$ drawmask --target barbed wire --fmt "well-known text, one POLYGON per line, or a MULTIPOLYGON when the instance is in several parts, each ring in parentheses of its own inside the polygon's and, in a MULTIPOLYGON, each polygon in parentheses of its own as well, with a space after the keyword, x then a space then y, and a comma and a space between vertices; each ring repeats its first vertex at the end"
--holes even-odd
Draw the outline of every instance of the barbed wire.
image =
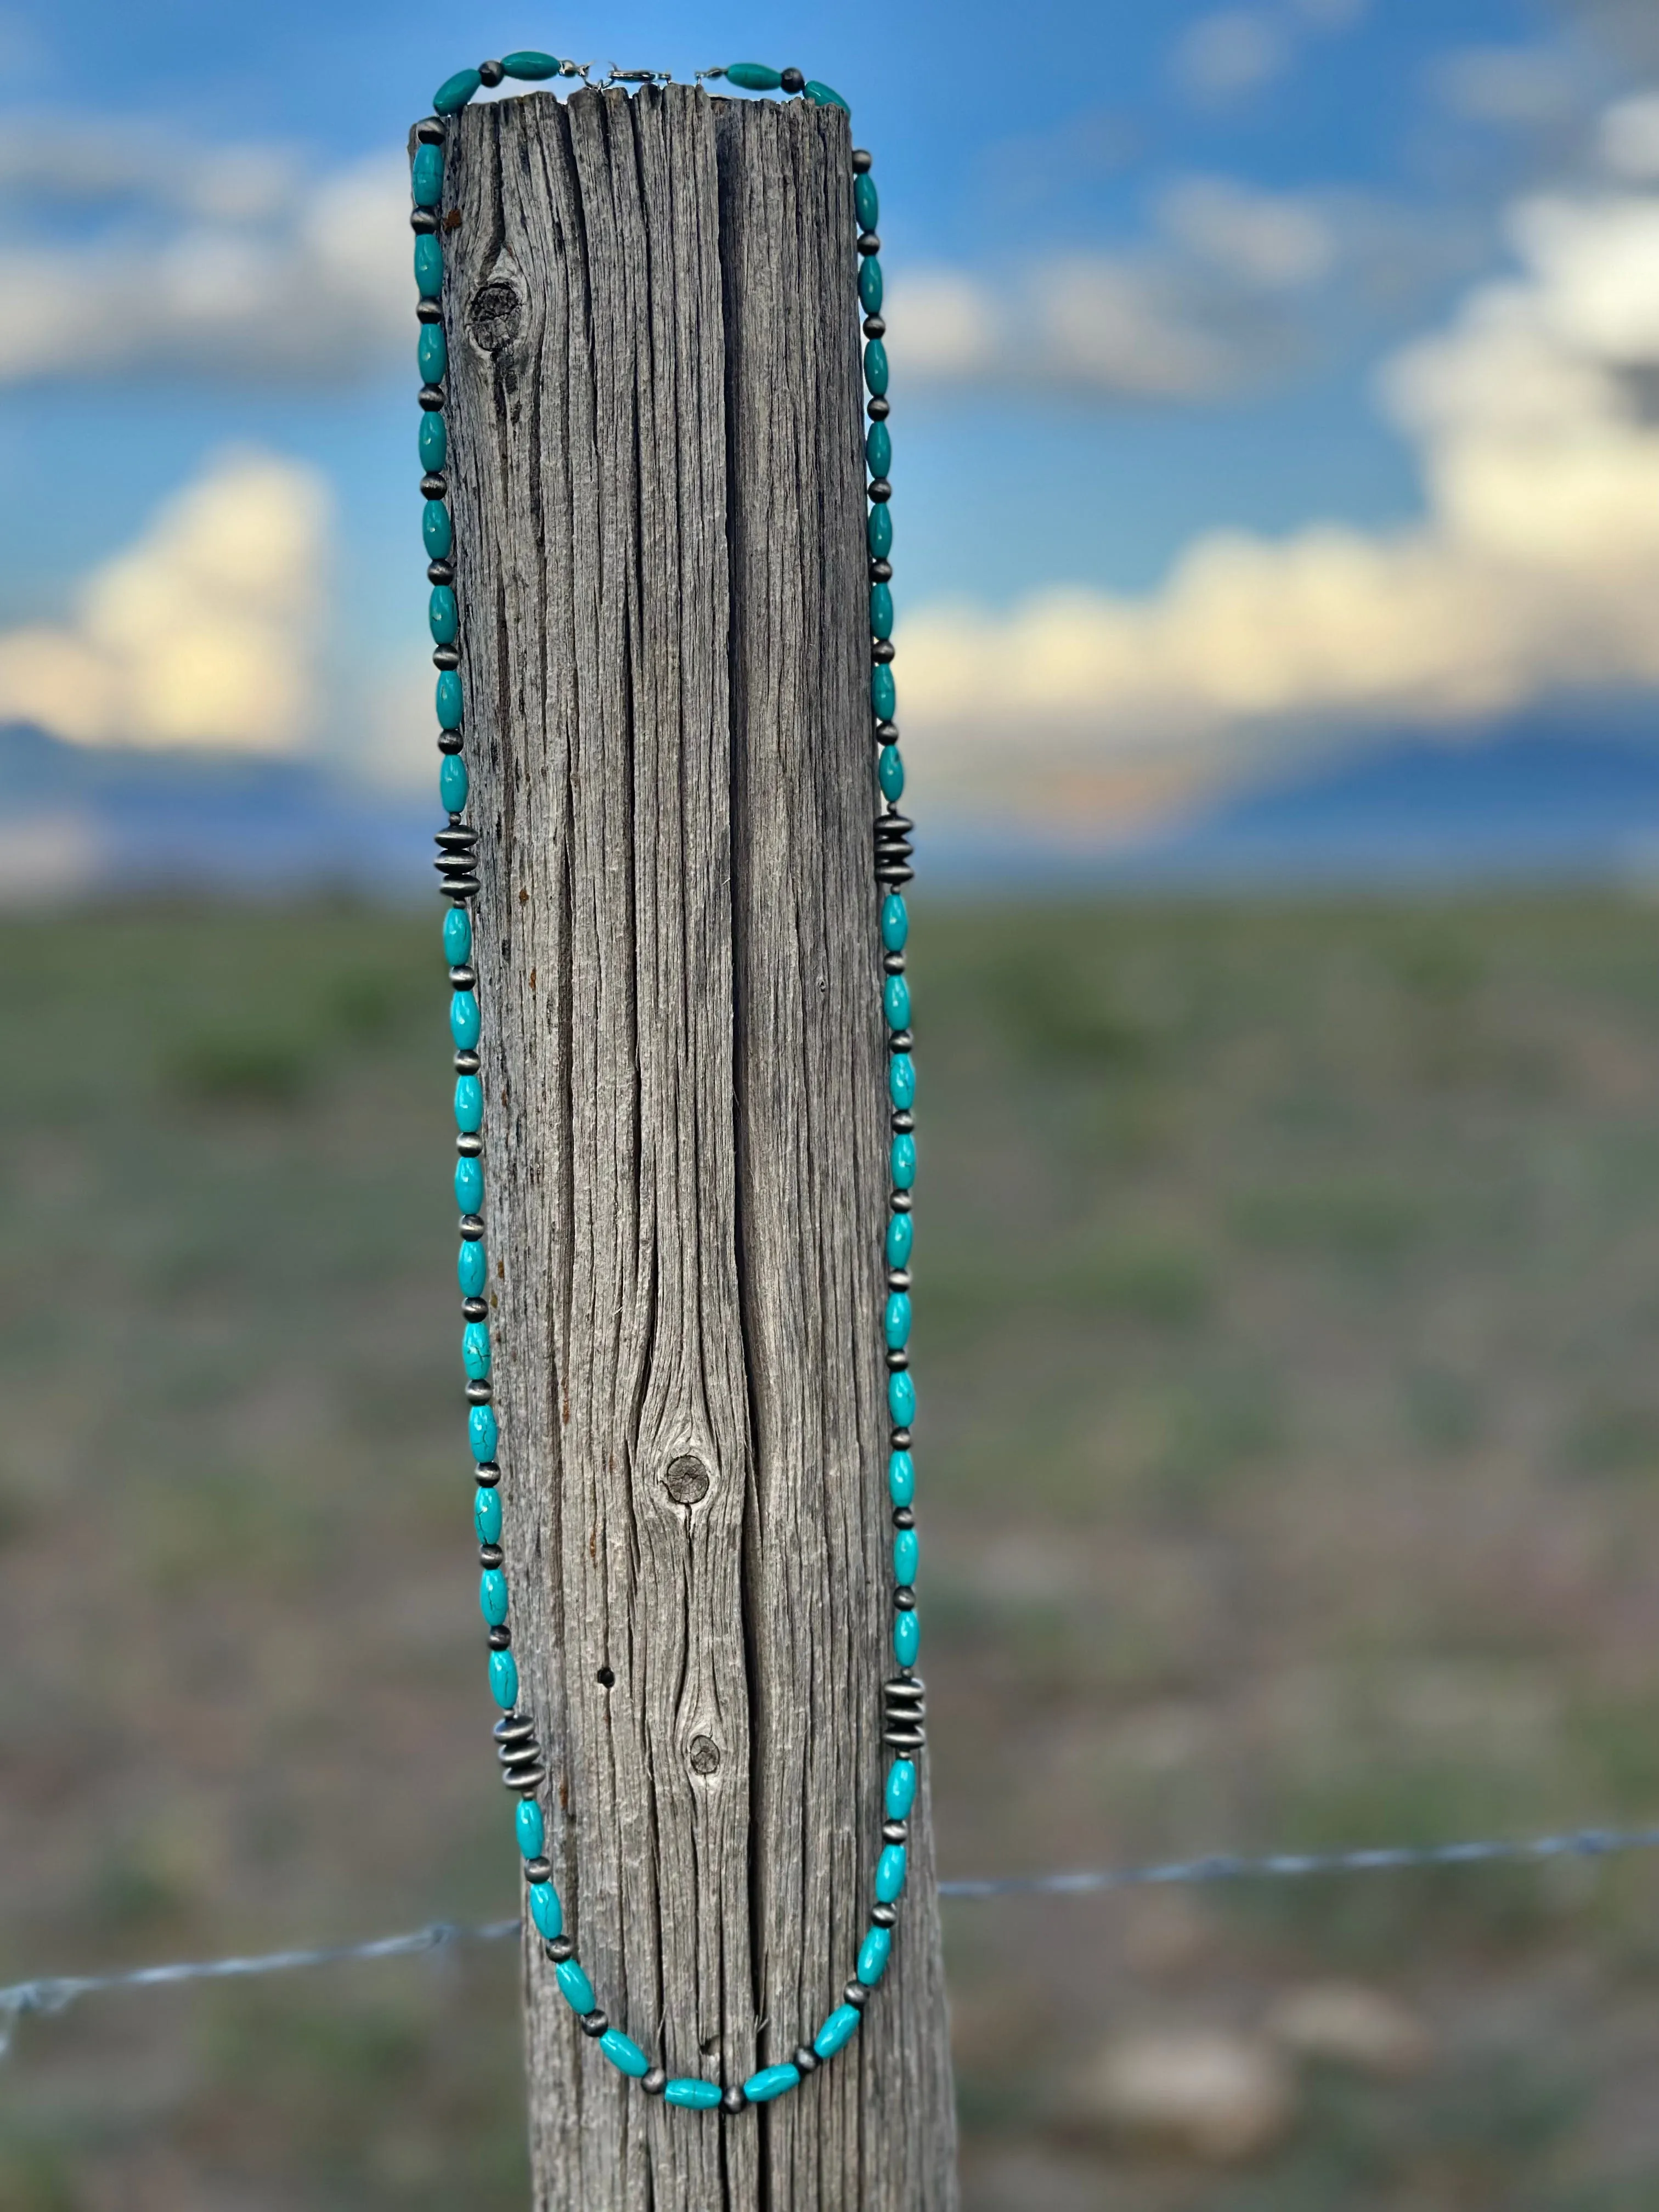
MULTIPOLYGON (((1591 1860, 1659 1848, 1659 1826, 1632 1830, 1589 1828, 1525 1839, 1474 1839, 1423 1846, 1383 1846, 1316 1853, 1219 1854, 1117 1868, 939 1881, 938 1893, 944 1899, 970 1902, 1018 1896, 1091 1894, 1149 1887, 1267 1881, 1578 1859, 1591 1860)), ((9 2051, 18 2022, 26 2016, 58 2014, 87 1996, 116 1990, 152 1989, 203 1981, 236 1979, 337 1964, 422 1954, 458 1943, 501 1942, 519 1936, 523 1923, 514 1918, 471 1926, 439 1922, 401 1934, 364 1941, 77 1976, 44 1977, 0 1988, 0 2059, 9 2051)))

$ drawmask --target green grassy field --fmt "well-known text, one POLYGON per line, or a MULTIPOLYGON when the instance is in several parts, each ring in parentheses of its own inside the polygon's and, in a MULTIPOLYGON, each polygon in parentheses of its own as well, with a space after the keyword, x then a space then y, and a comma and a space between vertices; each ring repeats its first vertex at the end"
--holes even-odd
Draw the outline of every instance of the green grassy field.
MULTIPOLYGON (((916 1266, 928 1660, 943 1870, 1012 1871, 1204 1850, 1417 1840, 1659 1816, 1659 915, 1638 902, 1587 897, 1406 906, 923 908, 915 938, 923 1155, 916 1266)), ((0 1220, 0 1978, 506 1914, 516 1902, 484 1729, 455 1375, 443 996, 434 921, 314 907, 301 912, 116 913, 9 927, 0 1100, 8 1200, 0 1220)), ((966 2175, 973 2212, 1639 2212, 1659 2204, 1659 1867, 1616 1864, 948 1909, 966 2175), (1222 2027, 1248 2041, 1295 1992, 1338 1978, 1401 2001, 1423 2025, 1429 2057, 1407 2076, 1307 2063, 1273 2145, 1235 2165, 1111 2136, 1080 2121, 1072 2073, 1114 2036, 1222 2027)), ((0 2212, 368 2212, 523 2203, 514 1960, 502 1948, 144 1999, 116 1996, 24 2029, 0 2074, 0 2212)))

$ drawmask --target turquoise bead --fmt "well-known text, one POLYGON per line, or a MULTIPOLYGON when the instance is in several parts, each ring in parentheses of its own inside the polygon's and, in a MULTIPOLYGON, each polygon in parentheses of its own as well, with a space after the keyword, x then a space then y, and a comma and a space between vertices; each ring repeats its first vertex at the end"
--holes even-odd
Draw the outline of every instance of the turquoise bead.
POLYGON ((502 1526, 501 1507, 498 1488, 481 1486, 475 1491, 474 1514, 475 1531, 481 1544, 499 1542, 502 1526))
POLYGON ((914 1609, 896 1614, 893 1630, 893 1646, 896 1661, 901 1667, 914 1667, 919 1651, 920 1636, 919 1617, 914 1609))
POLYGON ((459 814, 465 806, 470 787, 469 775, 465 763, 459 755, 445 755, 442 759, 440 770, 440 802, 446 811, 453 815, 459 814))
MULTIPOLYGON (((883 276, 878 257, 872 254, 863 258, 859 273, 858 286, 860 301, 867 314, 874 315, 880 312, 883 296, 883 276)), ((876 474, 886 474, 885 470, 877 470, 876 474)))
POLYGON ((804 87, 805 96, 815 104, 836 106, 850 113, 848 104, 843 97, 832 88, 819 81, 807 80, 804 87))
POLYGON ((872 637, 885 639, 890 637, 894 618, 894 609, 890 589, 886 584, 878 584, 872 586, 870 595, 870 623, 872 637))
POLYGON ((878 1903, 894 1904, 902 1895, 906 1877, 906 1850, 902 1845, 888 1845, 880 1854, 875 1878, 875 1896, 878 1903))
MULTIPOLYGON (((538 1931, 548 1941, 555 1941, 562 1931, 562 1917, 561 1902, 552 1882, 530 1883, 528 1892, 532 1917, 538 1931)), ((538 1842, 535 1850, 526 1851, 525 1856, 533 1858, 541 1848, 538 1842)), ((529 1808, 539 1817, 539 1808, 532 1803, 529 1808)))
POLYGON ((417 343, 417 366, 422 382, 428 385, 441 384, 447 375, 447 339, 442 325, 434 323, 422 325, 417 343))
POLYGON ((888 1402, 892 1421, 896 1426, 907 1427, 913 1424, 915 1412, 915 1397, 913 1379, 907 1370, 898 1370, 890 1373, 888 1382, 888 1402))
POLYGON ((545 1840, 545 1823, 541 1807, 535 1798, 526 1798, 520 1801, 515 1809, 515 1835, 521 1855, 528 1860, 542 1855, 545 1840))
POLYGON ((829 2059, 840 2051, 857 2032, 861 2016, 860 2011, 852 2006, 844 2005, 836 2008, 829 2014, 814 2038, 812 2048, 820 2059, 829 2059))
POLYGON ((858 1956, 856 1969, 857 1978, 867 1987, 873 1987, 878 1984, 887 1966, 891 1950, 891 1937, 889 1929, 873 1925, 869 1930, 858 1956))
POLYGON ((458 1210, 465 1213, 477 1213, 481 1208, 483 1188, 482 1164, 477 1159, 462 1157, 457 1163, 454 1176, 454 1190, 458 1210))
POLYGON ((416 149, 411 166, 411 195, 415 205, 422 208, 436 208, 441 198, 444 168, 442 148, 434 144, 421 143, 416 149))
POLYGON ((487 1261, 482 1240, 462 1242, 458 1256, 458 1280, 463 1297, 477 1297, 482 1295, 487 1283, 487 1261))
POLYGON ((455 730, 461 726, 463 717, 463 695, 460 678, 458 671, 446 670, 438 676, 435 689, 435 708, 439 726, 445 730, 455 730))
POLYGON ((453 643, 459 633, 459 617, 456 596, 451 586, 436 586, 431 592, 428 605, 428 625, 434 644, 453 643))
POLYGON ((786 2062, 762 2069, 746 2080, 743 2086, 744 2097, 752 2104, 769 2101, 797 2087, 800 2079, 799 2070, 793 2064, 786 2062))
POLYGON ((884 1790, 884 1808, 887 1819, 901 1821, 908 1817, 915 1801, 917 1784, 917 1768, 910 1759, 897 1759, 890 1767, 884 1790))
POLYGON ((476 1462, 485 1462, 494 1460, 498 1443, 498 1423, 492 1406, 486 1404, 471 1407, 469 1415, 469 1445, 476 1462))
POLYGON ((888 390, 890 373, 888 358, 884 343, 878 339, 872 339, 866 345, 864 356, 865 380, 871 393, 877 396, 884 395, 888 390))
POLYGON ((555 1969, 556 1980, 565 2000, 578 2014, 586 2014, 595 2009, 595 1998, 592 1983, 579 1962, 573 1959, 558 1964, 555 1969))
POLYGON ((458 112, 468 103, 480 88, 482 79, 477 69, 465 69, 447 78, 433 96, 433 108, 437 114, 446 115, 458 112))
POLYGON ((893 529, 890 504, 882 504, 872 507, 869 513, 866 529, 867 542, 872 556, 884 559, 890 552, 893 541, 893 529))
POLYGON ((481 1028, 480 1007, 476 994, 471 991, 453 992, 450 1006, 449 1022, 452 1034, 457 1050, 474 1049, 478 1042, 481 1028))
POLYGON ((854 206, 860 228, 866 233, 875 231, 878 228, 879 210, 878 194, 872 178, 867 171, 857 175, 854 180, 854 206))
POLYGON ((419 459, 423 471, 435 471, 443 469, 447 458, 447 440, 445 417, 441 411, 434 410, 422 411, 418 439, 419 459))
POLYGON ((916 1170, 916 1153, 914 1136, 902 1133, 892 1139, 890 1158, 890 1171, 894 1188, 907 1192, 914 1185, 916 1170))
POLYGON ((896 1450, 889 1455, 889 1485, 890 1497, 896 1506, 907 1506, 912 1504, 915 1493, 915 1469, 911 1453, 896 1450))
POLYGON ((454 1111, 457 1127, 461 1133, 477 1133, 481 1127, 483 1102, 481 1081, 475 1076, 459 1077, 455 1086, 454 1111))
POLYGON ((881 912, 881 937, 885 948, 891 951, 902 950, 908 939, 908 910, 903 898, 896 893, 890 893, 884 899, 881 912))
POLYGON ((522 50, 501 56, 501 67, 506 76, 519 81, 540 82, 557 75, 562 66, 560 59, 550 54, 534 50, 522 50))
MULTIPOLYGON (((492 1351, 489 1326, 484 1322, 468 1322, 464 1328, 462 1344, 464 1369, 470 1380, 487 1379, 491 1371, 492 1351)), ((476 1206, 466 1210, 477 1211, 476 1206)))
POLYGON ((878 763, 878 781, 884 796, 890 802, 896 802, 902 795, 904 788, 905 778, 902 757, 896 746, 889 744, 881 750, 878 763))
POLYGON ((621 2031, 613 2027, 606 2031, 599 2039, 599 2048, 611 2063, 624 2075, 635 2078, 641 2077, 649 2069, 649 2062, 645 2053, 635 2042, 621 2031))
POLYGON ((714 2110, 720 2105, 721 2093, 719 2084, 691 2077, 673 2077, 666 2083, 664 2092, 664 2102, 680 2107, 701 2110, 714 2110))
POLYGON ((489 1678, 492 1698, 502 1711, 510 1711, 516 1704, 519 1692, 519 1680, 515 1660, 511 1650, 492 1651, 489 1659, 489 1678))
POLYGON ((417 290, 422 298, 436 299, 441 291, 443 271, 443 258, 441 244, 435 234, 427 234, 416 236, 414 246, 414 270, 417 290))
POLYGON ((893 1108, 901 1112, 908 1110, 914 1104, 915 1091, 914 1060, 907 1054, 893 1054, 889 1058, 889 1091, 893 1108))
POLYGON ((902 974, 889 975, 884 981, 883 998, 884 1017, 890 1030, 898 1030, 909 1027, 911 1017, 911 1000, 907 979, 902 974))
POLYGON ((750 62, 738 62, 726 67, 725 73, 727 81, 741 88, 757 91, 777 90, 781 85, 781 73, 769 65, 750 62))
POLYGON ((426 501, 422 513, 422 537, 429 557, 434 559, 446 558, 453 549, 453 527, 448 510, 442 501, 426 501))
POLYGON ((888 477, 890 472, 892 453, 890 432, 885 421, 871 424, 866 438, 866 460, 870 474, 873 477, 888 477))
POLYGON ((914 1245, 914 1223, 912 1215, 904 1212, 890 1215, 885 1238, 885 1255, 890 1267, 898 1268, 908 1266, 914 1245))
POLYGON ((891 720, 896 710, 896 684, 891 665, 884 664, 876 664, 872 670, 870 692, 872 708, 878 720, 891 720))
POLYGON ((917 1530, 911 1528, 896 1531, 893 1548, 894 1577, 896 1585, 902 1588, 914 1586, 919 1561, 919 1540, 917 1530))
POLYGON ((451 908, 445 915, 442 928, 443 951, 449 965, 464 964, 470 958, 472 945, 472 932, 470 916, 465 908, 451 908))
POLYGON ((884 1324, 886 1342, 891 1349, 902 1349, 908 1341, 912 1321, 911 1300, 907 1293, 896 1291, 890 1294, 886 1303, 884 1324))
POLYGON ((502 1625, 507 1619, 508 1608, 508 1592, 505 1574, 500 1570, 484 1570, 481 1575, 479 1596, 480 1608, 486 1625, 492 1627, 502 1625))

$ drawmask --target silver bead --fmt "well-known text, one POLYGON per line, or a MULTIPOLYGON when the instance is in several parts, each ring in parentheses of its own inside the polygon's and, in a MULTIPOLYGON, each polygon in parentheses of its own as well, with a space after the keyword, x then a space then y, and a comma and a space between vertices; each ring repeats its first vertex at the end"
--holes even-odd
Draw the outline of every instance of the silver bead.
MULTIPOLYGON (((456 1147, 458 1153, 465 1158, 477 1158, 481 1156, 484 1149, 482 1136, 475 1132, 463 1132, 457 1134, 456 1147)), ((483 1319, 486 1317, 483 1312, 466 1315, 469 1319, 483 1319)), ((470 1301, 466 1303, 482 1304, 482 1301, 470 1301)))
POLYGON ((733 2085, 723 2088, 720 2102, 720 2110, 728 2117, 736 2117, 747 2110, 747 2101, 740 2087, 733 2085))
POLYGON ((907 1842, 908 1832, 908 1822, 903 1820, 889 1820, 883 1823, 881 1832, 884 1842, 890 1845, 902 1845, 907 1842))
POLYGON ((665 2068, 659 2065, 650 2068, 640 2080, 641 2092, 649 2096, 659 2096, 663 2094, 669 2078, 665 2068))
POLYGON ((854 1978, 847 1984, 842 1993, 843 2002, 857 2009, 862 2009, 867 2003, 870 1992, 868 1987, 854 1978))
POLYGON ((562 1934, 559 1937, 544 1941, 544 1950, 550 1960, 556 1965, 566 1963, 574 1956, 575 1948, 574 1942, 568 1935, 562 1934))
POLYGON ((792 2055, 791 2062, 804 2076, 816 2070, 820 2062, 817 2054, 809 2045, 805 2045, 797 2047, 792 2055))
POLYGON ((552 1862, 544 1855, 525 1862, 523 1869, 525 1881, 532 1885, 550 1881, 553 1876, 552 1862))
POLYGON ((608 2032, 611 2024, 607 2014, 603 2008, 596 2007, 593 2010, 581 2016, 580 2024, 584 2033, 596 2039, 608 2032))
POLYGON ((895 1905, 886 1903, 878 1903, 872 1907, 871 1916, 872 1923, 876 1925, 890 1930, 896 1923, 897 1913, 895 1905))

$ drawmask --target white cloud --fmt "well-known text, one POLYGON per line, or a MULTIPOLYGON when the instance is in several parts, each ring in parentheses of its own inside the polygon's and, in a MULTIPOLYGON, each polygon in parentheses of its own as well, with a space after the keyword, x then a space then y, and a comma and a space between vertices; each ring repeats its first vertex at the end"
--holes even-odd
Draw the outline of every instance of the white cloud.
POLYGON ((1453 113, 1470 121, 1520 126, 1552 122, 1582 109, 1583 87, 1567 55, 1558 46, 1492 46, 1462 49, 1439 57, 1433 67, 1431 83, 1442 102, 1453 113))
POLYGON ((314 655, 322 606, 329 505, 323 481, 312 468, 265 454, 240 451, 222 456, 196 481, 162 506, 136 542, 93 571, 81 587, 71 620, 61 626, 35 625, 0 633, 0 718, 34 722, 70 742, 168 747, 214 745, 275 753, 301 749, 310 738, 318 709, 314 655))
POLYGON ((1631 96, 1614 104, 1601 118, 1598 147, 1603 161, 1615 175, 1635 183, 1659 181, 1659 93, 1648 92, 1631 96))
POLYGON ((1164 228, 1180 244, 1222 270, 1269 289, 1297 288, 1328 275, 1337 258, 1337 239, 1329 220, 1306 197, 1259 191, 1225 178, 1193 177, 1178 181, 1164 194, 1159 211, 1164 228))
POLYGON ((1172 62, 1177 82, 1193 97, 1202 101, 1226 101, 1251 93, 1283 73, 1291 58, 1291 42, 1276 18, 1261 8, 1237 7, 1219 9, 1197 19, 1177 41, 1172 62))

